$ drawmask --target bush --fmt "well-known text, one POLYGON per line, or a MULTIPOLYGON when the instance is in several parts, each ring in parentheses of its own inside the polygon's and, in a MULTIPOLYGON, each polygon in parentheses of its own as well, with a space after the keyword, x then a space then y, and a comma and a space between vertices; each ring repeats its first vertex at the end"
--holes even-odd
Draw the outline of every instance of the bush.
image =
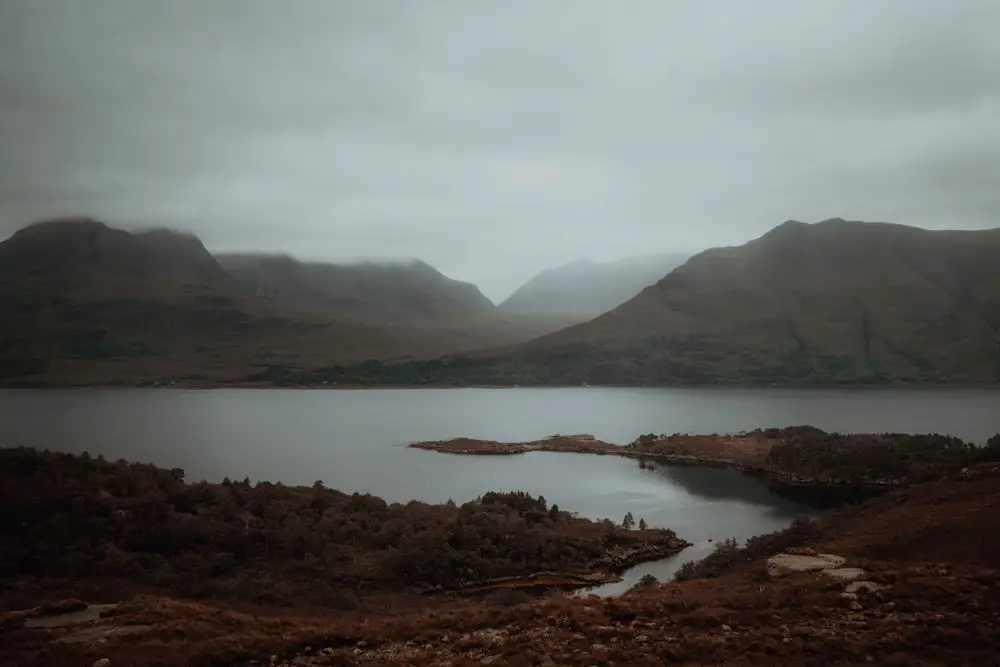
POLYGON ((650 587, 659 583, 659 580, 654 575, 647 573, 634 585, 629 588, 628 592, 632 592, 644 589, 650 587))

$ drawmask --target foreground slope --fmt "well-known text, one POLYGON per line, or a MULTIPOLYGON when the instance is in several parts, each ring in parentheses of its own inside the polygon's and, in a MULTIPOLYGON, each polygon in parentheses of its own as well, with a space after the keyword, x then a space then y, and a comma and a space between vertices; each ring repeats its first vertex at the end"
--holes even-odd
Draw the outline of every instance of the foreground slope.
POLYGON ((314 366, 379 359, 423 358, 481 347, 485 341, 465 332, 421 330, 340 319, 322 310, 256 296, 228 274, 195 237, 164 230, 134 233, 112 228, 94 219, 74 218, 30 225, 0 244, 0 382, 20 384, 61 384, 130 383, 164 380, 212 382, 244 378, 262 365, 273 363, 314 366))
POLYGON ((587 260, 576 262, 542 272, 520 287, 498 307, 505 312, 523 315, 562 315, 569 321, 581 322, 591 319, 616 307, 636 295, 644 288, 655 283, 685 260, 687 256, 675 253, 665 253, 602 263, 587 260))
MULTIPOLYGON (((909 486, 818 520, 796 522, 789 530, 752 539, 742 549, 725 540, 703 566, 686 567, 682 582, 650 585, 616 598, 487 596, 380 594, 370 549, 382 549, 392 563, 393 539, 422 551, 428 547, 523 571, 551 561, 572 563, 585 542, 568 539, 569 516, 550 523, 504 503, 541 502, 516 493, 464 506, 385 505, 370 496, 346 496, 317 487, 184 485, 169 471, 16 450, 0 452, 0 470, 25 490, 11 489, 9 520, 0 528, 23 537, 3 542, 5 564, 48 572, 3 592, 7 609, 22 609, 73 592, 95 602, 119 602, 111 617, 61 625, 51 612, 80 605, 70 600, 0 617, 0 658, 6 664, 42 665, 87 664, 106 657, 114 665, 386 665, 390 666, 533 665, 994 665, 1000 632, 1000 557, 991 539, 1000 528, 1000 467, 995 462, 999 437, 967 469, 909 486), (816 571, 773 576, 766 558, 782 552, 835 554, 866 573, 867 588, 816 571), (310 594, 351 590, 334 605, 314 605, 310 594), (508 530, 538 538, 531 548, 502 538, 508 530), (307 530, 302 520, 281 520, 289 512, 328 527, 330 532, 307 530), (239 596, 279 595, 271 604, 250 603, 239 596), (229 584, 242 569, 253 574, 245 588, 229 584), (142 561, 135 552, 165 551, 169 556, 142 561), (301 575, 308 569, 337 573, 321 579, 301 575), (118 543, 85 538, 107 531, 118 543), (275 502, 261 505, 251 496, 267 493, 275 502), (255 558, 282 565, 261 571, 255 558), (496 545, 486 551, 468 537, 496 545), (141 589, 136 583, 157 578, 160 582, 141 589), (136 504, 135 496, 163 500, 136 504), (145 529, 138 513, 153 517, 145 529), (331 539, 325 551, 312 545, 331 539), (67 504, 67 488, 78 500, 67 504), (337 536, 355 534, 353 543, 337 536)), ((415 561, 425 574, 438 560, 415 561)), ((440 561, 462 571, 462 557, 440 561)))

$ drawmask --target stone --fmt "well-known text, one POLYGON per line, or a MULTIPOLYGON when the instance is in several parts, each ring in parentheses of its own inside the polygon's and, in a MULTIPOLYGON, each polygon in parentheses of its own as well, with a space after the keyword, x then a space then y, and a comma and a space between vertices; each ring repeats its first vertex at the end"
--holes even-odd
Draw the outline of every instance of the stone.
POLYGON ((104 604, 102 605, 90 605, 83 609, 71 612, 50 614, 26 619, 24 627, 43 629, 56 628, 98 621, 102 615, 117 609, 117 604, 104 604))
POLYGON ((722 627, 722 631, 725 632, 731 632, 732 630, 731 626, 727 624, 723 624, 722 627))
POLYGON ((820 554, 812 556, 783 553, 767 558, 767 572, 773 579, 796 572, 816 571, 839 568, 845 563, 846 559, 840 556, 829 554, 820 554))
POLYGON ((850 582, 861 578, 865 576, 866 572, 860 568, 849 567, 847 568, 834 568, 821 570, 824 574, 841 580, 850 582))
POLYGON ((129 635, 139 634, 150 630, 153 626, 145 625, 123 625, 117 626, 95 625, 84 625, 82 629, 71 632, 55 639, 56 643, 72 644, 85 643, 103 643, 114 637, 123 637, 129 635))
POLYGON ((863 590, 870 592, 874 592, 886 588, 885 585, 866 580, 856 580, 849 583, 845 589, 849 593, 855 594, 863 590))
POLYGON ((854 601, 850 603, 849 609, 852 611, 858 612, 863 611, 863 607, 859 602, 855 601, 854 601))
POLYGON ((107 658, 101 658, 93 663, 92 667, 110 667, 110 660, 107 658))

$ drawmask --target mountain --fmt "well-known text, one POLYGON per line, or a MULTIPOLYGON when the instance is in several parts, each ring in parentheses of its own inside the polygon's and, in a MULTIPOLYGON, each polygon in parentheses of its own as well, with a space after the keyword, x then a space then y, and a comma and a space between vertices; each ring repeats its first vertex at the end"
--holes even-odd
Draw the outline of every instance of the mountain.
MULTIPOLYGON (((743 246, 711 249, 700 253, 627 302, 600 317, 517 346, 434 363, 434 373, 419 375, 422 382, 505 384, 886 384, 891 383, 998 384, 1000 375, 1000 229, 977 231, 930 231, 901 225, 828 220, 814 224, 789 221, 743 246)), ((381 380, 403 381, 425 365, 410 364, 383 370, 381 380)))
POLYGON ((615 355, 588 373, 592 376, 627 377, 636 370, 628 366, 646 364, 640 377, 712 382, 755 381, 885 382, 891 380, 974 383, 1000 380, 1000 261, 1000 229, 980 231, 931 231, 894 224, 851 222, 833 219, 811 225, 791 220, 744 246, 706 250, 620 307, 596 319, 531 342, 526 350, 586 350, 584 357, 615 355))
POLYGON ((656 282, 685 260, 688 255, 670 253, 629 258, 613 262, 601 263, 584 260, 541 272, 519 288, 498 307, 505 312, 522 315, 562 315, 577 322, 586 321, 612 309, 636 295, 644 288, 656 282))
POLYGON ((311 367, 373 359, 400 360, 432 357, 510 341, 463 331, 394 326, 343 319, 330 312, 257 295, 231 276, 195 237, 165 230, 130 233, 84 217, 40 223, 24 228, 0 244, 0 384, 83 384, 181 380, 214 382, 244 378, 266 367, 311 367))
POLYGON ((390 263, 367 262, 344 264, 301 262, 285 255, 245 255, 218 255, 217 259, 225 270, 247 289, 263 295, 303 305, 327 310, 337 315, 357 319, 395 322, 438 322, 477 317, 495 313, 495 305, 482 294, 475 285, 451 279, 420 260, 390 263))
POLYGON ((126 284, 133 281, 160 281, 171 284, 210 285, 227 285, 230 281, 229 276, 195 236, 159 229, 132 233, 110 227, 91 218, 68 218, 37 223, 21 229, 0 245, 0 285, 44 285, 76 290, 98 288, 101 281, 116 281, 126 284))

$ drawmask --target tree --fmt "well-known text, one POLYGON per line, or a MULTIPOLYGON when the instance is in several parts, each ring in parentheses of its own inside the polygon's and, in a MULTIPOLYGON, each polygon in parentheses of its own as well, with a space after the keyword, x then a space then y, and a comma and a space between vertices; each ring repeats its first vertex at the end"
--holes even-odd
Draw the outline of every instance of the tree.
POLYGON ((622 527, 626 530, 630 530, 634 527, 635 523, 634 518, 631 512, 628 512, 623 519, 622 523, 622 527))
POLYGON ((645 531, 647 529, 647 525, 644 519, 645 518, 640 518, 638 525, 638 529, 641 531, 645 531))

